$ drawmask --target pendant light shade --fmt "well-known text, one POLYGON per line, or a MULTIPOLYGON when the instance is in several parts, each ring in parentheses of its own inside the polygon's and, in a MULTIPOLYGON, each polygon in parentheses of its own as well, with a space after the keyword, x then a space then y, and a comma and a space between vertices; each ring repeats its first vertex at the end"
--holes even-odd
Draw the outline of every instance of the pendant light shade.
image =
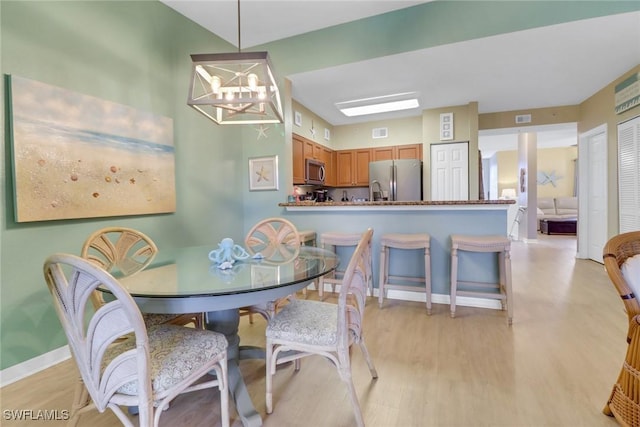
POLYGON ((237 53, 205 54, 191 54, 193 64, 189 91, 188 104, 218 124, 246 124, 283 123, 282 107, 278 88, 276 84, 267 52, 239 52, 237 53))
POLYGON ((282 106, 278 89, 267 52, 241 52, 241 29, 240 0, 237 0, 238 35, 238 53, 202 54, 192 54, 192 71, 187 104, 191 106, 218 124, 262 124, 283 122, 282 106))

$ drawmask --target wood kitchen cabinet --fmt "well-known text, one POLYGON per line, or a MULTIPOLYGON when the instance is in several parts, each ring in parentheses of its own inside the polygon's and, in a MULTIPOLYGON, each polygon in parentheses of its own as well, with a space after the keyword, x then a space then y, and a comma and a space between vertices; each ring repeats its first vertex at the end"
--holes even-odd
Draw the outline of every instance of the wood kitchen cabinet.
POLYGON ((305 139, 304 142, 304 159, 310 159, 321 160, 322 156, 323 146, 319 144, 317 144, 312 141, 305 139))
POLYGON ((414 159, 423 160, 423 144, 411 144, 407 145, 396 146, 396 155, 395 159, 414 159))
POLYGON ((407 145, 378 147, 372 149, 372 161, 404 159, 417 159, 422 160, 422 144, 411 144, 407 145))
POLYGON ((372 149, 355 149, 353 150, 340 150, 336 152, 336 167, 337 173, 336 186, 340 187, 351 186, 369 186, 369 174, 368 165, 372 158, 372 149))
POLYGON ((314 146, 315 144, 311 141, 305 139, 304 141, 303 139, 304 155, 304 159, 314 159, 314 146))
POLYGON ((361 149, 359 150, 355 150, 355 171, 354 175, 355 181, 355 185, 360 185, 369 186, 369 164, 371 160, 371 149, 361 149))
POLYGON ((337 173, 336 186, 351 186, 353 182, 351 175, 351 171, 353 160, 353 152, 349 150, 336 152, 336 167, 337 173))
POLYGON ((415 144, 335 151, 297 134, 293 134, 292 146, 293 154, 293 184, 304 184, 305 174, 305 159, 314 159, 322 161, 325 165, 325 185, 331 187, 335 186, 340 187, 369 186, 368 163, 372 161, 400 159, 417 159, 422 160, 422 144, 415 144))
POLYGON ((294 133, 292 142, 293 160, 293 184, 299 184, 304 183, 305 175, 304 141, 300 139, 294 133))
POLYGON ((330 186, 334 186, 336 177, 334 151, 320 144, 318 144, 300 135, 293 134, 292 144, 293 158, 293 184, 304 184, 305 178, 305 159, 312 159, 319 160, 325 163, 325 185, 330 186))
POLYGON ((372 149, 372 161, 393 160, 395 155, 394 151, 394 147, 390 146, 386 147, 378 147, 372 149))
POLYGON ((336 186, 336 177, 335 156, 335 152, 328 148, 322 146, 322 153, 320 158, 325 165, 325 186, 336 186))

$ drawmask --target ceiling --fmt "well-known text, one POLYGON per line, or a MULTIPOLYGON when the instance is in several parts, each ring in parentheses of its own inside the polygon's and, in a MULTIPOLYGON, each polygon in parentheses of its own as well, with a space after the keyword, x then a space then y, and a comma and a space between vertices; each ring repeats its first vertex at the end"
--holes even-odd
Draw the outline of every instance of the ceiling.
MULTIPOLYGON (((422 110, 450 105, 464 105, 477 100, 480 113, 518 110, 579 104, 640 62, 640 11, 566 23, 445 45, 287 76, 292 82, 294 99, 333 125, 339 125, 420 115, 422 110), (345 101, 412 91, 419 92, 420 108, 412 111, 348 118, 337 110, 335 103, 345 101)), ((250 47, 322 28, 415 5, 427 1, 373 0, 338 1, 334 0, 243 0, 241 5, 242 31, 241 48, 250 47)), ((234 45, 238 45, 237 0, 162 0, 165 4, 234 45)), ((556 140, 558 145, 576 144, 576 125, 540 127, 538 137, 539 146, 554 146, 548 139, 556 140)), ((506 131, 480 132, 480 146, 490 138, 498 149, 508 141, 515 150, 518 128, 506 131)))
MULTIPOLYGON (((242 0, 240 4, 241 26, 241 47, 244 49, 308 32, 428 2, 433 0, 278 0, 242 0)), ((162 0, 160 1, 233 45, 238 47, 238 0, 162 0)))

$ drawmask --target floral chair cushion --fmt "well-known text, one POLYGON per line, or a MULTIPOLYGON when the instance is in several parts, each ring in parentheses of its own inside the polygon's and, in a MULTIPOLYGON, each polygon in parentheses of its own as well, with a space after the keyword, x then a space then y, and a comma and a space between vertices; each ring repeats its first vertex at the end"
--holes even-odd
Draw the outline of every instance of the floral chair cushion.
POLYGON ((336 304, 307 300, 292 300, 289 304, 285 305, 268 324, 266 331, 267 338, 299 342, 312 345, 336 345, 338 308, 336 304))
MULTIPOLYGON (((156 325, 148 328, 149 345, 151 362, 150 371, 154 394, 161 394, 190 375, 194 370, 200 367, 206 362, 217 357, 222 352, 226 352, 228 343, 224 335, 216 332, 174 325, 156 325)), ((130 336, 122 343, 111 346, 105 353, 103 361, 103 366, 107 365, 118 355, 135 347, 135 340, 134 336, 130 336)), ((120 387, 117 392, 129 395, 138 395, 138 381, 134 380, 120 387)))
POLYGON ((165 323, 170 321, 180 316, 179 315, 173 314, 163 314, 147 313, 143 313, 143 319, 147 327, 148 327, 165 323))

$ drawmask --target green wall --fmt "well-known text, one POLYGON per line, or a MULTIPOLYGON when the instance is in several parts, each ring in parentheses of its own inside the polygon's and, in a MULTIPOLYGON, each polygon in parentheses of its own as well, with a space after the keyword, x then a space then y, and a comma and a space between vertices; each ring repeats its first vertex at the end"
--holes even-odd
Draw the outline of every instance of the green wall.
POLYGON ((638 1, 566 1, 554 0, 512 1, 480 1, 439 0, 307 33, 266 45, 278 70, 302 72, 411 51, 517 31, 595 17, 639 10, 638 1))
POLYGON ((219 127, 186 105, 191 62, 188 54, 232 50, 230 45, 158 2, 3 2, 1 6, 1 31, 2 73, 25 77, 173 118, 176 167, 177 211, 173 214, 29 223, 14 222, 10 140, 5 133, 2 165, 6 171, 3 175, 1 254, 0 329, 1 339, 0 368, 5 368, 65 345, 66 341, 52 306, 51 298, 42 277, 42 262, 49 254, 60 251, 78 254, 85 237, 97 228, 113 225, 131 226, 151 235, 160 248, 217 242, 227 235, 240 236, 244 233, 243 218, 244 158, 240 127, 219 127))
MULTIPOLYGON (((13 191, 10 144, 6 132, 3 137, 1 198, 0 291, 0 370, 65 345, 66 340, 53 310, 41 271, 43 258, 56 251, 78 253, 85 237, 97 228, 109 225, 124 225, 137 228, 152 236, 160 248, 196 244, 217 244, 223 236, 241 237, 257 219, 284 213, 277 205, 291 189, 291 89, 284 77, 290 74, 517 30, 639 9, 638 2, 615 1, 559 2, 554 1, 486 2, 438 1, 290 38, 251 50, 269 50, 278 76, 288 121, 280 125, 269 125, 268 138, 259 138, 254 126, 231 127, 217 126, 186 105, 191 53, 234 52, 234 47, 158 2, 151 1, 0 1, 0 56, 2 73, 25 77, 173 118, 176 161, 177 212, 173 214, 29 223, 15 223, 13 215, 13 191), (280 191, 249 192, 247 158, 277 154, 279 159, 280 191)), ((7 108, 2 104, 2 118, 6 121, 7 108)))

